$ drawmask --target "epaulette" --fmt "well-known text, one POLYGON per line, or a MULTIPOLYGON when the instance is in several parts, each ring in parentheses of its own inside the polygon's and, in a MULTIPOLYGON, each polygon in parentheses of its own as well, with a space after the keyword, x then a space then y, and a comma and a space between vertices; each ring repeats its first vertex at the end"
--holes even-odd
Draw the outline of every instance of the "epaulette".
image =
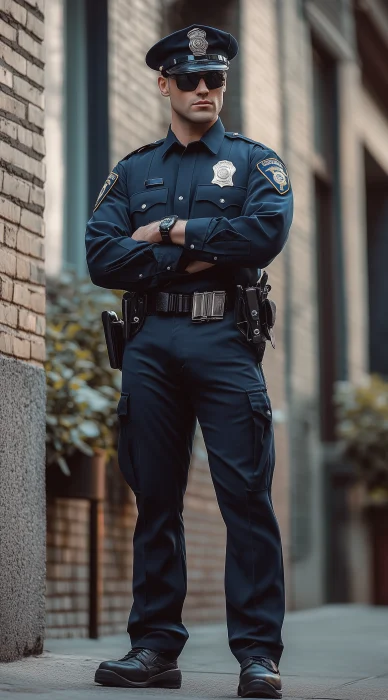
POLYGON ((232 139, 240 139, 253 144, 260 147, 264 150, 272 150, 267 146, 261 143, 247 137, 237 132, 225 132, 225 136, 232 139))
POLYGON ((134 150, 125 156, 122 160, 126 160, 132 156, 133 155, 155 147, 163 143, 165 139, 164 138, 154 142, 144 145, 134 150))

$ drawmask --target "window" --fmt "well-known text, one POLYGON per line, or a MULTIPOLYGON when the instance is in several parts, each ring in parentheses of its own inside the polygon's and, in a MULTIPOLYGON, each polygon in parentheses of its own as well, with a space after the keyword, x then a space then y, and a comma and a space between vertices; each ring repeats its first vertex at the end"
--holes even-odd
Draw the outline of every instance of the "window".
POLYGON ((338 111, 336 71, 336 62, 318 46, 313 45, 313 71, 315 170, 315 217, 316 225, 319 325, 320 376, 320 418, 321 438, 323 442, 335 441, 335 418, 332 400, 333 384, 335 380, 345 377, 346 372, 345 337, 345 320, 339 191, 338 175, 339 171, 337 133, 338 111))
POLYGON ((81 275, 86 273, 84 235, 86 222, 91 213, 100 188, 107 176, 109 168, 107 58, 107 0, 52 0, 47 8, 46 29, 47 80, 46 93, 47 112, 46 135, 48 148, 47 165, 47 205, 46 216, 47 238, 47 273, 53 275, 58 272, 64 262, 71 265, 81 275))

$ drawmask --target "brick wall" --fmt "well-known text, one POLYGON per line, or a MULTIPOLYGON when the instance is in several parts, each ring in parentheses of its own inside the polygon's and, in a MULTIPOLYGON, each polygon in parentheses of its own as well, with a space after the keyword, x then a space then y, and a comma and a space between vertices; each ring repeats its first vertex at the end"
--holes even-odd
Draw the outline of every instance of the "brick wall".
MULTIPOLYGON (((46 637, 87 637, 88 631, 89 597, 89 505, 87 501, 56 499, 48 501, 47 512, 47 560, 46 637)), ((196 437, 185 502, 184 518, 185 522, 188 575, 188 593, 182 618, 187 622, 215 621, 225 619, 225 607, 223 583, 224 575, 225 529, 215 498, 202 437, 199 430, 196 437)), ((107 496, 104 506, 103 589, 100 634, 107 635, 125 632, 132 599, 132 540, 136 517, 134 499, 115 463, 109 466, 107 477, 107 496)))
POLYGON ((144 60, 145 55, 150 46, 160 38, 161 12, 159 0, 149 0, 145 3, 138 0, 116 0, 108 3, 109 21, 109 108, 111 163, 114 164, 133 149, 162 137, 164 133, 163 112, 163 102, 156 83, 156 73, 147 67, 144 60))
POLYGON ((43 81, 44 73, 42 40, 44 31, 43 16, 43 0, 28 0, 22 3, 14 0, 0 0, 0 32, 2 39, 0 46, 0 157, 1 161, 0 192, 0 352, 31 362, 40 363, 44 360, 44 343, 45 323, 43 218, 45 167, 42 161, 45 150, 43 131, 43 81))
POLYGON ((56 499, 48 502, 47 506, 46 615, 47 637, 88 637, 89 593, 89 502, 80 500, 56 499))

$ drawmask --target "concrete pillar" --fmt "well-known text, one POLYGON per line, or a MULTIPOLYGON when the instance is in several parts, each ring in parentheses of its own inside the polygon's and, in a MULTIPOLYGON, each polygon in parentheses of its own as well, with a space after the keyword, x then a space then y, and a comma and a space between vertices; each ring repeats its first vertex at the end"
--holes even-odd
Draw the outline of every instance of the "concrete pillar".
POLYGON ((39 654, 43 650, 45 603, 45 378, 43 364, 45 357, 45 315, 44 229, 43 221, 45 166, 42 162, 45 150, 43 131, 43 98, 44 60, 42 43, 44 32, 44 0, 21 2, 14 0, 2 6, 1 32, 2 38, 1 58, 4 64, 1 69, 0 120, 0 153, 3 164, 0 181, 0 478, 0 661, 12 661, 31 654, 39 654))

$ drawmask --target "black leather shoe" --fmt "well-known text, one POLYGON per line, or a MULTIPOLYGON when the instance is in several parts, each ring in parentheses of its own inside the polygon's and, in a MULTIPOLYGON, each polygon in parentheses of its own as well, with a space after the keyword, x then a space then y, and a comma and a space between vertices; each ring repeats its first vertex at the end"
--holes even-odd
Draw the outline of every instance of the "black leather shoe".
POLYGON ((172 660, 162 653, 144 648, 133 648, 121 659, 117 661, 106 661, 101 663, 95 674, 95 682, 106 686, 143 688, 150 687, 180 688, 182 679, 181 672, 178 667, 176 659, 172 660))
POLYGON ((270 698, 282 698, 282 685, 279 670, 277 664, 269 658, 261 657, 249 657, 241 663, 240 679, 238 689, 238 696, 243 697, 270 698))

